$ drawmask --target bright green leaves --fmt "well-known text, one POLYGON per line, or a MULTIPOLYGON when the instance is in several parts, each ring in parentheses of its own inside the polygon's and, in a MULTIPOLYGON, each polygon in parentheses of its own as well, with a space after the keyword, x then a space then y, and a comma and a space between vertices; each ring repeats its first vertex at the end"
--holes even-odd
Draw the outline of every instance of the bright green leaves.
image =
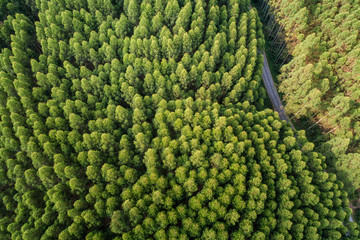
POLYGON ((169 0, 171 1, 167 1, 167 4, 165 8, 165 15, 164 19, 165 21, 170 23, 170 26, 174 25, 178 18, 177 17, 179 13, 180 9, 179 5, 177 0, 169 0))
POLYGON ((271 110, 262 111, 266 92, 261 86, 262 56, 257 53, 262 41, 261 26, 255 10, 249 10, 247 1, 148 1, 126 0, 114 4, 110 1, 67 1, 63 3, 38 1, 39 20, 35 25, 20 15, 12 21, 15 34, 9 49, 3 49, 0 58, 1 71, 0 102, 1 121, 0 126, 0 188, 6 189, 1 196, 5 211, 1 211, 0 232, 6 229, 5 239, 16 238, 102 239, 106 238, 173 239, 201 238, 210 239, 242 239, 287 238, 304 235, 304 229, 320 229, 319 221, 335 236, 347 212, 334 210, 344 208, 341 186, 333 177, 323 176, 323 157, 312 152, 312 148, 303 137, 299 146, 290 128, 278 119, 271 110), (295 234, 292 226, 301 226, 295 234), (301 216, 296 212, 308 208, 301 216), (36 37, 31 35, 36 27, 36 37), (305 153, 299 154, 301 146, 305 153))

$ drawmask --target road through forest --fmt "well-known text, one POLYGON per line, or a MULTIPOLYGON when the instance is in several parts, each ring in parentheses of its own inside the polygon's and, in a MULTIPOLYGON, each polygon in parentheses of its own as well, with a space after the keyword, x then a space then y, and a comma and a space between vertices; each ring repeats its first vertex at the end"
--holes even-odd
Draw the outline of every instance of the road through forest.
MULTIPOLYGON (((295 130, 295 128, 290 119, 286 113, 277 91, 275 84, 273 80, 269 66, 266 55, 266 53, 262 53, 264 61, 263 72, 262 76, 265 87, 269 97, 272 103, 274 110, 278 112, 281 120, 284 120, 290 124, 293 130, 295 130)), ((354 223, 354 221, 351 214, 349 220, 349 221, 354 223)))
MULTIPOLYGON (((260 52, 263 56, 264 61, 262 78, 267 92, 270 99, 272 103, 274 110, 278 112, 281 120, 284 120, 290 124, 293 130, 295 130, 295 128, 290 119, 286 113, 279 96, 273 80, 269 66, 267 59, 266 53, 264 52, 260 52)), ((252 5, 250 3, 249 9, 252 9, 252 5)))
MULTIPOLYGON (((263 56, 264 61, 262 77, 266 90, 271 101, 273 106, 274 110, 278 112, 281 120, 284 120, 290 124, 293 130, 295 130, 295 128, 293 124, 288 116, 285 111, 284 106, 283 106, 273 80, 269 66, 267 59, 266 53, 264 52, 260 52, 263 56)), ((248 9, 252 9, 251 3, 248 9)))
MULTIPOLYGON (((267 59, 266 53, 265 52, 261 52, 264 61, 262 77, 264 84, 265 87, 269 97, 272 103, 274 110, 277 111, 281 120, 284 120, 290 124, 293 130, 296 130, 291 120, 286 113, 283 105, 276 88, 275 85, 267 59)), ((354 223, 354 221, 351 214, 349 220, 349 221, 354 223)), ((252 6, 250 6, 251 10, 252 6)))
POLYGON ((290 124, 292 128, 292 129, 296 130, 290 119, 286 113, 283 105, 276 88, 273 80, 269 66, 267 59, 266 53, 262 53, 264 61, 262 78, 267 92, 273 106, 274 110, 278 112, 281 120, 284 120, 290 124))

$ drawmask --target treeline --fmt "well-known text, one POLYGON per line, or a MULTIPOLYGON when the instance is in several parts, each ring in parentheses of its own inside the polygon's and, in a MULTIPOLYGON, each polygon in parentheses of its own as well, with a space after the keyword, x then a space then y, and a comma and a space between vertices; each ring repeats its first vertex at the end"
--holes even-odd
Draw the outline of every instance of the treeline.
POLYGON ((282 67, 279 79, 281 83, 279 89, 283 93, 287 112, 292 114, 293 118, 300 119, 305 129, 312 129, 317 126, 321 128, 325 136, 322 145, 319 150, 325 154, 329 160, 328 164, 343 177, 351 192, 360 187, 360 169, 356 166, 360 165, 360 101, 360 64, 358 60, 360 56, 360 40, 359 36, 360 18, 360 7, 358 1, 313 1, 309 2, 301 0, 291 1, 274 1, 262 1, 262 5, 272 30, 273 40, 278 41, 280 37, 286 41, 280 45, 286 45, 292 56, 291 61, 282 67), (280 25, 275 28, 271 21, 275 21, 280 25))
POLYGON ((334 174, 322 171, 326 166, 324 156, 312 151, 314 145, 306 141, 303 131, 296 134, 272 110, 263 110, 266 93, 261 85, 262 57, 258 52, 265 45, 257 10, 250 10, 249 1, 232 0, 228 1, 125 0, 115 4, 111 1, 38 0, 35 7, 37 21, 21 13, 8 20, 12 32, 10 44, 1 50, 0 59, 0 239, 185 239, 304 239, 339 239, 343 238, 358 239, 357 224, 347 222, 351 212, 344 187, 334 174))

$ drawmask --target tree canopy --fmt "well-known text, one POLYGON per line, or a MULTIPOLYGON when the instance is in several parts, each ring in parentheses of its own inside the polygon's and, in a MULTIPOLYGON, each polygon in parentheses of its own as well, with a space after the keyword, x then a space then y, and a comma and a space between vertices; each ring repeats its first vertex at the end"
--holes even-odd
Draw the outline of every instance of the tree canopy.
MULTIPOLYGON (((262 4, 267 16, 271 15, 268 26, 271 30, 271 35, 276 34, 273 40, 273 46, 280 38, 285 39, 287 51, 292 57, 288 63, 282 66, 278 78, 280 82, 279 89, 284 95, 287 113, 292 114, 294 119, 298 119, 303 128, 313 131, 315 138, 324 133, 324 136, 318 138, 319 151, 327 156, 328 164, 334 172, 338 172, 338 176, 355 175, 360 174, 360 170, 356 167, 343 167, 339 165, 356 166, 360 163, 355 156, 360 153, 359 143, 360 137, 359 113, 360 81, 359 63, 360 49, 359 28, 360 24, 359 13, 360 6, 358 1, 328 1, 324 0, 309 3, 303 0, 283 1, 263 0, 262 4), (351 163, 344 159, 354 159, 351 163), (279 27, 272 23, 277 22, 279 27)), ((360 178, 345 179, 342 180, 347 182, 348 192, 353 196, 360 183, 360 178)))
POLYGON ((102 1, 41 0, 37 1, 20 1, 25 6, 13 11, 6 22, 10 27, 10 42, 1 46, 0 63, 0 239, 7 239, 230 239, 339 239, 343 238, 358 239, 359 232, 355 223, 349 223, 350 210, 343 183, 333 174, 324 172, 325 157, 315 152, 303 133, 296 133, 270 109, 264 109, 265 91, 261 85, 263 36, 261 23, 256 10, 249 8, 249 0, 212 1, 146 0, 102 1))

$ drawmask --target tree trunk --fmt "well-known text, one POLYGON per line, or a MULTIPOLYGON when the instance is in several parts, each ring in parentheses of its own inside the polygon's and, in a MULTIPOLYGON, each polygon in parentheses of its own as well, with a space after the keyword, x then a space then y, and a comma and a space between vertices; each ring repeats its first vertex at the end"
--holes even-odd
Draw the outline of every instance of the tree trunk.
POLYGON ((288 54, 287 55, 284 59, 280 66, 281 67, 285 62, 289 56, 290 55, 290 51, 288 49, 288 54))
POLYGON ((289 34, 288 38, 290 38, 293 32, 296 28, 298 25, 297 23, 292 29, 289 34))
POLYGON ((309 118, 309 121, 308 119, 305 123, 301 124, 304 126, 309 122, 316 116, 317 116, 319 112, 317 112, 309 118))
POLYGON ((267 5, 268 7, 268 2, 265 0, 263 2, 264 4, 262 8, 261 7, 261 11, 266 11, 267 5))
POLYGON ((266 26, 269 30, 273 25, 274 23, 274 16, 271 14, 270 18, 266 26))
POLYGON ((337 105, 335 108, 330 111, 323 117, 316 122, 310 127, 306 130, 309 130, 310 129, 321 121, 329 115, 333 110, 337 109, 337 105))
POLYGON ((290 118, 292 119, 298 115, 311 101, 309 101, 304 105, 302 106, 300 110, 296 113, 295 114, 295 115, 290 118))
POLYGON ((266 22, 269 15, 271 11, 270 10, 270 5, 268 5, 266 14, 264 20, 264 22, 266 22))
POLYGON ((271 45, 273 47, 279 35, 279 33, 283 30, 283 26, 281 26, 278 30, 274 39, 271 45))
POLYGON ((332 132, 337 129, 337 125, 336 127, 326 133, 327 134, 328 134, 332 132))
POLYGON ((262 10, 264 6, 266 1, 264 0, 263 0, 260 8, 262 10))
POLYGON ((276 61, 275 59, 276 63, 277 61, 281 55, 286 45, 284 41, 280 47, 279 49, 278 47, 278 53, 276 57, 276 61))
POLYGON ((275 31, 277 24, 275 17, 275 15, 273 19, 274 19, 274 22, 272 26, 270 31, 270 35, 272 35, 274 29, 275 31))

